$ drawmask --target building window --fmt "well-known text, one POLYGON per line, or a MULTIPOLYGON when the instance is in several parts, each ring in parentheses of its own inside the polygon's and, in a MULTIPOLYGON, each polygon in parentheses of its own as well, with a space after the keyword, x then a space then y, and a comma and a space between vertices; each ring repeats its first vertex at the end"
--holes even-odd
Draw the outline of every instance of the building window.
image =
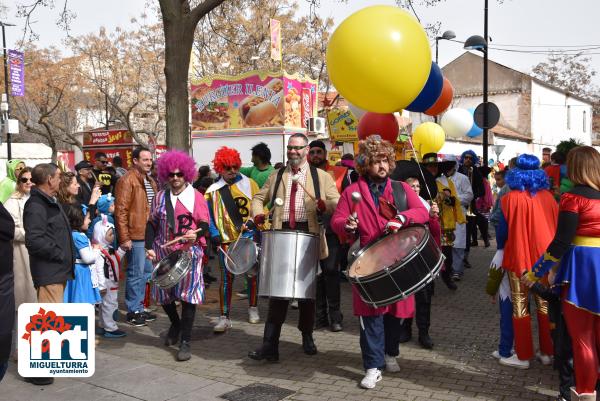
POLYGON ((587 127, 587 111, 584 110, 583 113, 583 131, 585 134, 587 127))
POLYGON ((567 105, 567 130, 570 130, 571 128, 571 106, 569 105, 567 105))

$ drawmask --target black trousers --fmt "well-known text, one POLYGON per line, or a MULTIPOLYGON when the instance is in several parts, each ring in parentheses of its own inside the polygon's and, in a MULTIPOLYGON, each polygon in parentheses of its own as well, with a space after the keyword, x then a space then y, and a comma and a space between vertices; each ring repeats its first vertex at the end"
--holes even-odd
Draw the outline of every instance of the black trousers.
POLYGON ((448 278, 452 275, 453 271, 452 267, 453 263, 453 255, 452 251, 453 247, 451 246, 441 246, 442 252, 445 257, 444 266, 444 270, 440 273, 445 276, 443 277, 448 277, 448 278))
POLYGON ((340 283, 339 264, 341 252, 341 247, 338 237, 334 234, 327 234, 326 238, 329 251, 329 257, 320 261, 321 274, 317 276, 316 305, 316 317, 318 321, 337 323, 341 323, 342 319, 342 314, 340 310, 340 283))
POLYGON ((168 316, 172 325, 181 329, 181 341, 191 341, 191 332, 195 318, 196 306, 197 305, 181 301, 182 308, 181 319, 179 316, 175 302, 163 305, 163 309, 168 316))
POLYGON ((431 305, 432 298, 434 291, 434 282, 432 281, 423 288, 416 293, 415 294, 415 301, 416 305, 415 316, 416 325, 420 332, 428 333, 430 325, 431 305))
POLYGON ((475 216, 467 216, 467 250, 471 249, 470 248, 470 242, 478 242, 477 228, 481 233, 482 238, 485 242, 489 241, 489 223, 486 217, 482 214, 478 212, 475 212, 475 216))
MULTIPOLYGON (((313 331, 315 320, 315 301, 311 299, 298 299, 299 313, 298 329, 304 333, 312 333, 313 331)), ((289 299, 269 298, 269 308, 266 323, 274 324, 280 326, 285 322, 286 317, 290 300, 289 299)), ((308 223, 302 222, 300 222, 293 228, 298 231, 308 232, 308 223)), ((288 223, 284 222, 282 226, 283 229, 291 229, 288 223)))

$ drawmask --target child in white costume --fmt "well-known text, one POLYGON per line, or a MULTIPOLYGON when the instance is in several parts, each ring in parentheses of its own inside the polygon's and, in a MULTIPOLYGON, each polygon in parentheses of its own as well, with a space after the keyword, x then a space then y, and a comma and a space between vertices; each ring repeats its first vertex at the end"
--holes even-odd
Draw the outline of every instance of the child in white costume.
POLYGON ((125 252, 120 248, 115 251, 113 247, 114 242, 115 230, 114 225, 108 222, 107 216, 103 214, 101 219, 94 224, 93 233, 93 239, 94 245, 99 247, 102 257, 99 261, 101 264, 101 269, 104 279, 104 288, 101 288, 102 300, 100 307, 99 325, 104 329, 103 336, 107 338, 115 338, 124 337, 126 333, 118 329, 118 326, 114 319, 114 315, 118 308, 118 281, 120 272, 121 258, 125 252))

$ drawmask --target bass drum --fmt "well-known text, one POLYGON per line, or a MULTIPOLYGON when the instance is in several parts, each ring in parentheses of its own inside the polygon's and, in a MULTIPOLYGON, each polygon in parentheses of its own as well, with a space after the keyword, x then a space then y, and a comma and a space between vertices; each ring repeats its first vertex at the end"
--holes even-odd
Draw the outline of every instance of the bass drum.
POLYGON ((439 273, 445 258, 427 228, 421 225, 413 225, 382 237, 363 248, 356 254, 356 258, 349 268, 348 273, 350 282, 355 285, 363 301, 373 307, 385 306, 406 298, 418 291, 434 279, 439 273))
POLYGON ((192 257, 189 251, 178 250, 169 254, 165 258, 161 259, 152 272, 151 279, 157 286, 164 290, 169 289, 177 285, 190 271, 192 263, 192 257))
POLYGON ((316 274, 319 261, 319 251, 320 243, 318 235, 290 230, 274 230, 262 232, 262 245, 260 261, 259 286, 259 296, 289 299, 316 299, 316 274))

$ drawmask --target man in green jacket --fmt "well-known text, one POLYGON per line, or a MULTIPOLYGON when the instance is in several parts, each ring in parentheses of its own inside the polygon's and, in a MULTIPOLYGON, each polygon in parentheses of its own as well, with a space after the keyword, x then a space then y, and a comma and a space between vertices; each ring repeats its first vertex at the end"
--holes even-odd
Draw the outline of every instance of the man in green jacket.
POLYGON ((240 173, 254 180, 261 189, 262 187, 274 169, 270 162, 271 157, 271 153, 267 145, 261 142, 251 148, 252 152, 252 159, 253 167, 243 167, 240 169, 240 173))

